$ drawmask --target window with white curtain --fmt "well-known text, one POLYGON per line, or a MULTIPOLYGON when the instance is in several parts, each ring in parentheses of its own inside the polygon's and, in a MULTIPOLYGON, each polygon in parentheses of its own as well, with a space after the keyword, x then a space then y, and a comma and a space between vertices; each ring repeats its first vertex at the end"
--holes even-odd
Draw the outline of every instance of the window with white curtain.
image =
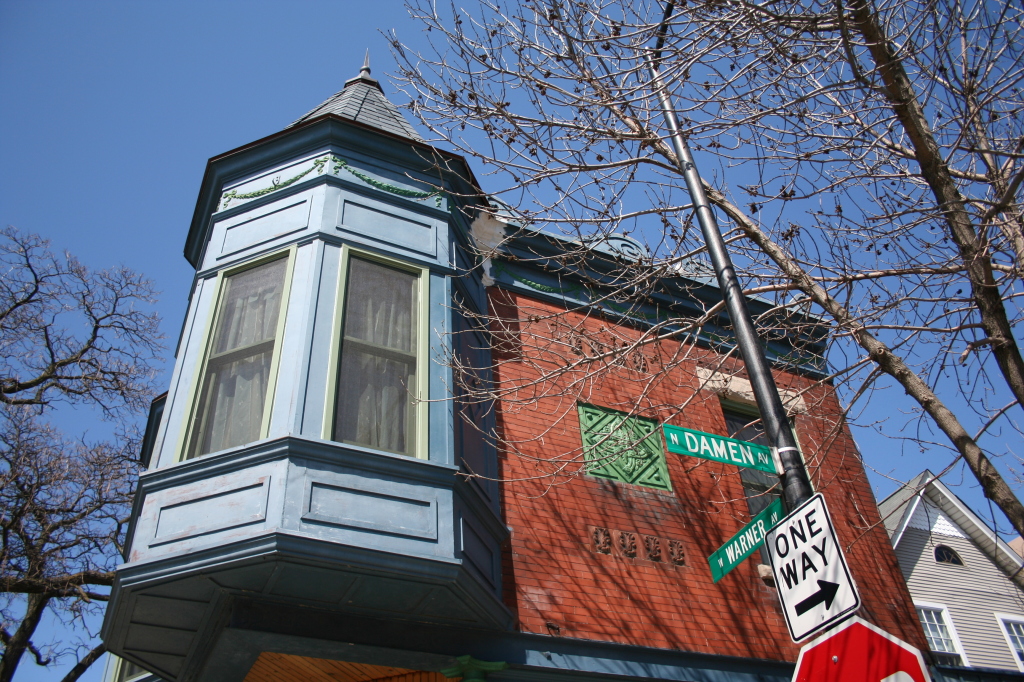
POLYGON ((251 442, 260 439, 265 414, 288 261, 287 257, 274 260, 224 277, 207 361, 202 375, 196 415, 187 456, 192 458, 251 442))
POLYGON ((334 440, 412 456, 416 456, 418 345, 418 318, 420 277, 414 273, 353 256, 348 265, 333 431, 334 440))

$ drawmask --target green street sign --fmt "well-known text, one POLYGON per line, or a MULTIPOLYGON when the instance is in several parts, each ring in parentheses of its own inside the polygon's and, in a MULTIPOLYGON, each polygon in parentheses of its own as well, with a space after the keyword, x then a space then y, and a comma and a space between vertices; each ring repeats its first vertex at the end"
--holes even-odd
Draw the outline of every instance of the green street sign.
POLYGON ((737 566, 762 544, 767 533, 770 529, 782 520, 785 515, 781 498, 777 498, 767 507, 756 515, 748 524, 709 557, 708 561, 715 584, 737 566))
POLYGON ((778 474, 770 448, 749 442, 665 424, 663 429, 669 452, 678 454, 697 457, 754 469, 773 474, 778 474))

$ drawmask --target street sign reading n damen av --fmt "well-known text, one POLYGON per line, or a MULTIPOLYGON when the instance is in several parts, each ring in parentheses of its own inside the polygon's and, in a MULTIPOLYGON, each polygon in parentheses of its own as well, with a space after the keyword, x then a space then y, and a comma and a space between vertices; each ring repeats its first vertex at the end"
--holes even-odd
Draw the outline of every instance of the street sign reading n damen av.
POLYGON ((778 592, 791 638, 797 642, 850 616, 860 607, 861 601, 837 539, 823 496, 818 492, 768 532, 765 542, 778 592))
POLYGON ((770 448, 753 443, 675 426, 664 423, 663 429, 669 451, 678 454, 702 458, 759 470, 772 474, 778 474, 770 448))
POLYGON ((766 534, 771 528, 781 520, 784 514, 784 506, 781 499, 776 499, 763 510, 753 517, 751 521, 721 547, 708 557, 708 561, 715 584, 736 567, 754 551, 762 545, 766 534))

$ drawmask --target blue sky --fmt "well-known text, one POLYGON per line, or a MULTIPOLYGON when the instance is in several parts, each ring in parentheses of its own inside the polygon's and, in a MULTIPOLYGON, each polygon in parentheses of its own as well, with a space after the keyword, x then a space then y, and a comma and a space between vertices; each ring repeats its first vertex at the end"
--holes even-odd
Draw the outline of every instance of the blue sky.
MULTIPOLYGON (((123 263, 149 276, 161 293, 159 309, 171 350, 183 316, 193 271, 181 254, 207 158, 277 131, 340 89, 346 79, 356 75, 367 47, 371 52, 373 70, 391 96, 385 75, 395 67, 381 32, 392 29, 413 45, 424 38, 397 0, 354 2, 348 0, 113 2, 0 0, 0 223, 48 237, 56 250, 67 249, 95 269, 123 263)), ((892 441, 856 433, 868 463, 907 478, 928 464, 916 454, 899 455, 892 441)), ((27 661, 18 673, 17 682, 60 679, 64 671, 43 671, 27 661)), ((966 485, 954 489, 988 519, 988 506, 973 487, 966 485)), ((85 429, 89 417, 63 411, 60 423, 71 433, 85 429)), ((876 494, 889 494, 895 484, 871 473, 876 494)), ((101 668, 97 665, 85 680, 98 680, 101 668)), ((882 407, 867 417, 884 417, 882 407)))
MULTIPOLYGON (((393 28, 415 39, 400 1, 352 2, 346 0, 109 2, 0 0, 0 223, 46 236, 57 250, 68 250, 95 269, 123 263, 149 276, 161 293, 159 306, 170 355, 185 311, 193 271, 181 254, 207 158, 278 131, 340 89, 346 79, 356 75, 369 47, 375 77, 394 69, 382 31, 393 28)), ((18 670, 17 682, 61 680, 67 666, 45 670, 26 659, 18 670)), ((63 411, 58 423, 70 432, 85 430, 102 435, 89 416, 63 411)), ((84 679, 93 682, 102 678, 99 664, 84 679)))

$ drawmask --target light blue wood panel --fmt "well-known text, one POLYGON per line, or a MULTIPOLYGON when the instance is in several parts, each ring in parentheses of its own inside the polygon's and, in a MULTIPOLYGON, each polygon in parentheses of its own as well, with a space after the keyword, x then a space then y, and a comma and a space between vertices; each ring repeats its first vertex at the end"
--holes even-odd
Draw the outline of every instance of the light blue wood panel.
POLYGON ((141 511, 136 521, 130 556, 132 561, 143 561, 167 554, 185 553, 250 536, 280 525, 287 466, 286 462, 271 462, 234 472, 196 480, 144 494, 141 511))
POLYGON ((317 302, 312 292, 317 269, 318 244, 308 243, 296 248, 284 329, 274 397, 271 406, 271 415, 267 438, 274 438, 293 434, 296 417, 305 393, 304 372, 311 349, 311 309, 317 302))
POLYGON ((315 306, 311 331, 309 335, 311 342, 303 387, 304 396, 299 417, 301 421, 299 432, 302 436, 317 439, 322 436, 328 381, 328 372, 332 350, 334 319, 338 289, 338 281, 341 258, 341 249, 339 245, 317 242, 321 252, 319 260, 319 272, 313 283, 310 299, 315 306))
POLYGON ((436 255, 436 237, 433 225, 398 215, 398 210, 392 207, 369 206, 372 202, 365 199, 354 200, 346 197, 341 206, 341 219, 338 229, 404 247, 431 256, 436 255))
POLYGON ((177 503, 164 506, 160 509, 154 538, 149 543, 149 548, 217 531, 227 530, 266 521, 269 487, 269 477, 261 477, 254 483, 177 503))
POLYGON ((192 295, 165 406, 162 424, 158 433, 151 461, 153 468, 168 467, 176 461, 179 442, 190 407, 190 394, 197 367, 201 361, 206 328, 210 315, 216 288, 216 277, 197 279, 192 295))
POLYGON ((307 491, 308 501, 301 520, 337 527, 374 531, 384 534, 436 541, 438 536, 437 495, 412 493, 415 497, 384 494, 368 486, 354 487, 345 487, 317 482, 313 482, 307 491))
POLYGON ((450 489, 407 477, 406 462, 423 462, 398 455, 376 456, 371 452, 339 445, 337 449, 348 452, 345 465, 297 459, 293 461, 288 485, 290 493, 285 514, 285 527, 324 540, 371 549, 414 555, 454 557, 452 494, 450 489), (394 472, 387 474, 360 468, 365 463, 394 472))
POLYGON ((383 249, 390 255, 406 254, 421 259, 425 257, 432 261, 436 259, 440 221, 428 211, 420 213, 403 206, 400 201, 388 202, 344 190, 337 190, 336 195, 336 233, 355 242, 383 249))
POLYGON ((222 216, 214 216, 204 260, 200 271, 231 266, 272 250, 278 249, 314 233, 322 227, 326 179, 321 179, 320 184, 300 190, 288 190, 248 204, 241 210, 228 211, 222 216))
POLYGON ((456 464, 453 448, 453 431, 454 415, 450 389, 452 385, 452 373, 449 359, 450 349, 450 332, 452 328, 451 309, 451 296, 452 286, 450 278, 432 272, 430 279, 430 313, 429 394, 432 401, 428 408, 429 420, 429 460, 445 464, 456 464))
POLYGON ((215 237, 221 236, 221 243, 217 260, 222 260, 241 251, 270 242, 278 238, 303 230, 308 227, 311 207, 311 192, 306 192, 257 209, 251 212, 230 218, 215 225, 215 237))
POLYGON ((473 517, 462 514, 459 520, 461 547, 461 557, 465 565, 470 568, 475 575, 482 580, 491 591, 498 593, 500 586, 500 547, 492 536, 484 531, 473 517))
POLYGON ((290 424, 288 430, 289 434, 301 436, 307 401, 309 397, 310 370, 314 355, 328 349, 319 347, 315 340, 318 322, 318 307, 320 303, 324 260, 325 243, 321 240, 316 240, 309 245, 310 251, 307 278, 305 285, 305 294, 307 301, 303 321, 303 330, 302 337, 306 346, 302 349, 302 357, 295 371, 296 392, 294 398, 294 409, 289 411, 290 424))
POLYGON ((322 150, 314 155, 305 154, 278 164, 269 170, 262 170, 248 174, 239 180, 227 184, 223 187, 218 203, 214 208, 214 213, 230 210, 251 202, 255 203, 267 196, 276 196, 294 185, 323 176, 329 171, 329 152, 322 150))

